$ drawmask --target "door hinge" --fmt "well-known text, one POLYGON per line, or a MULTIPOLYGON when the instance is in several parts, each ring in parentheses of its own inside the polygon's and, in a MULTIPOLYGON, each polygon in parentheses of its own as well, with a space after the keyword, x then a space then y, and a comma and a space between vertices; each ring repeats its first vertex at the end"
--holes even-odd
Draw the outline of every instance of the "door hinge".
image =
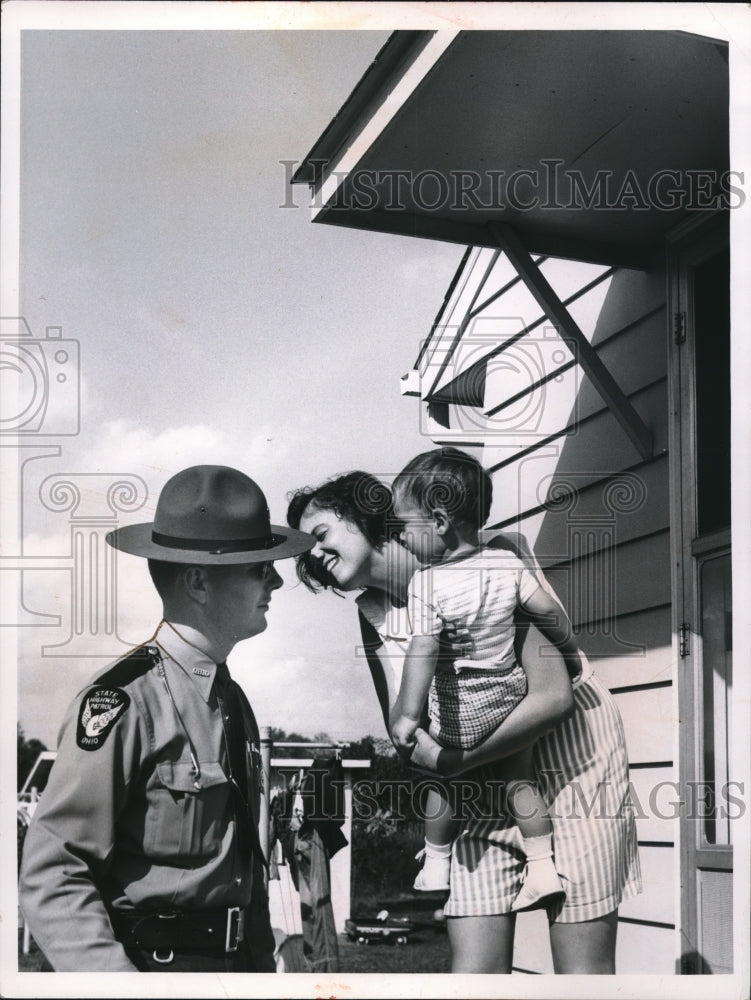
POLYGON ((682 623, 679 627, 679 654, 682 659, 688 656, 690 652, 690 623, 682 623))
POLYGON ((677 345, 684 343, 686 338, 686 333, 685 329, 686 325, 686 314, 682 311, 678 311, 674 313, 674 340, 677 345))

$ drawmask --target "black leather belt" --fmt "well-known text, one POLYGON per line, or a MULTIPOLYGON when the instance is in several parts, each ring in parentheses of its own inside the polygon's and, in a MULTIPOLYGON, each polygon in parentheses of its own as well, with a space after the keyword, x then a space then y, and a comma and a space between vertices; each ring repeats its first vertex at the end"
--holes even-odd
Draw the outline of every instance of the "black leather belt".
POLYGON ((136 948, 153 953, 155 960, 164 963, 171 962, 175 952, 195 951, 199 952, 226 953, 236 952, 243 939, 245 910, 239 907, 226 909, 194 911, 141 911, 115 912, 110 914, 114 932, 119 941, 127 948, 136 948))

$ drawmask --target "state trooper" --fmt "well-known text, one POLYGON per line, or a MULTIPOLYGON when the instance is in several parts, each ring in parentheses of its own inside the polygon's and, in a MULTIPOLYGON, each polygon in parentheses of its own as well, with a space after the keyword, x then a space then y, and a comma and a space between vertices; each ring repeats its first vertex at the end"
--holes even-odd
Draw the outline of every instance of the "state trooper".
POLYGON ((153 523, 129 525, 107 534, 113 547, 148 559, 149 572, 163 603, 163 619, 150 639, 95 676, 77 696, 62 725, 57 758, 26 837, 20 885, 21 906, 30 931, 46 957, 46 971, 275 971, 274 951, 258 826, 262 779, 258 726, 243 691, 229 677, 225 660, 236 643, 265 631, 271 595, 283 583, 272 562, 310 550, 315 539, 302 532, 271 524, 264 494, 255 482, 237 470, 219 466, 196 466, 178 473, 162 488, 153 523))

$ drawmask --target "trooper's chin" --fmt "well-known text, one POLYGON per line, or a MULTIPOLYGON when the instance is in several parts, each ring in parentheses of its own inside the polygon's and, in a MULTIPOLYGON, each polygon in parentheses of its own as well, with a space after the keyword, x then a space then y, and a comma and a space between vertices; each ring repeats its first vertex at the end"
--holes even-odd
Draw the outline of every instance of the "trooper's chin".
POLYGON ((261 633, 267 629, 268 623, 264 614, 264 617, 253 625, 249 627, 246 638, 251 638, 261 633))

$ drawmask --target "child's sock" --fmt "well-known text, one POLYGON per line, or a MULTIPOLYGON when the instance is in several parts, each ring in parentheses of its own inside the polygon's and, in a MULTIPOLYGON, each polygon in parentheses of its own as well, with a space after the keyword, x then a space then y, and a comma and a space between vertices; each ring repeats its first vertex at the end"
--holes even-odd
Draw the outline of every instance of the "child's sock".
POLYGON ((544 858, 552 858, 552 834, 548 834, 532 837, 528 837, 522 838, 524 846, 527 862, 544 858))
POLYGON ((516 911, 543 906, 553 897, 563 894, 564 890, 553 863, 552 850, 552 835, 542 835, 537 837, 523 838, 524 847, 527 857, 527 866, 522 887, 512 906, 512 910, 516 911))
POLYGON ((417 858, 423 858, 423 866, 414 883, 414 888, 420 891, 435 891, 449 888, 449 878, 451 857, 453 844, 434 844, 426 839, 424 849, 418 853, 417 858))

